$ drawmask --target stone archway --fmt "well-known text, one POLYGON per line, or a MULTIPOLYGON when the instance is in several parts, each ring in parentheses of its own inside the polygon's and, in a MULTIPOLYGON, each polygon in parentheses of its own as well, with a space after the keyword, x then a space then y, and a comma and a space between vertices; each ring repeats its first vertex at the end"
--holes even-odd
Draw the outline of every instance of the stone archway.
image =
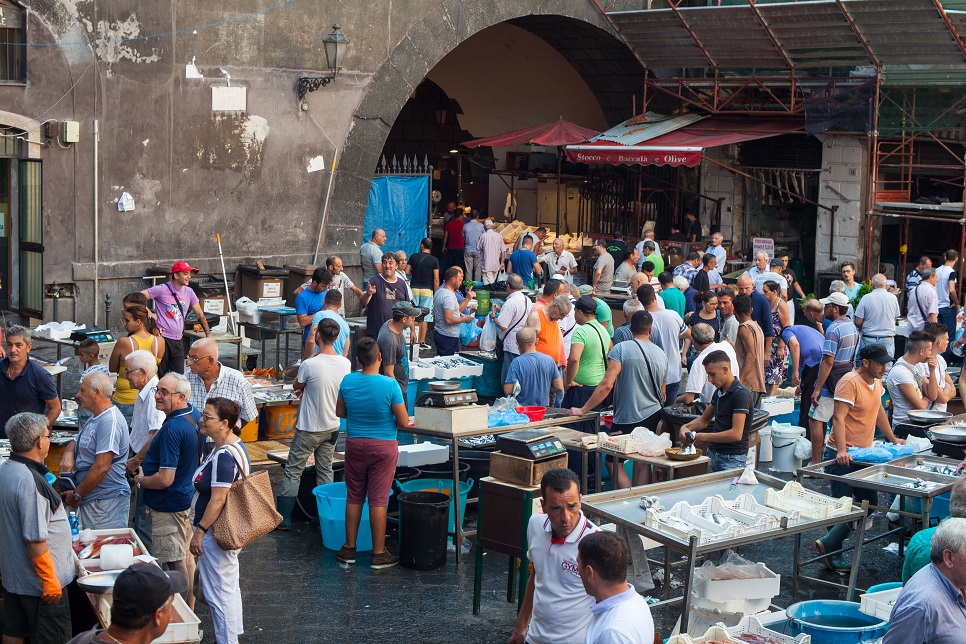
POLYGON ((370 184, 378 159, 395 120, 413 91, 438 62, 467 38, 489 27, 503 22, 535 16, 558 17, 574 21, 600 34, 620 39, 591 1, 578 6, 560 7, 562 3, 545 0, 535 2, 480 0, 462 2, 459 39, 455 38, 457 20, 442 9, 415 23, 375 73, 366 93, 353 115, 353 122, 344 147, 339 170, 335 176, 323 246, 327 252, 343 253, 350 257, 357 252, 361 237, 370 184))
POLYGON ((0 125, 17 129, 26 132, 27 150, 27 157, 37 159, 41 157, 42 144, 34 140, 39 133, 42 123, 31 118, 11 112, 0 110, 0 125))

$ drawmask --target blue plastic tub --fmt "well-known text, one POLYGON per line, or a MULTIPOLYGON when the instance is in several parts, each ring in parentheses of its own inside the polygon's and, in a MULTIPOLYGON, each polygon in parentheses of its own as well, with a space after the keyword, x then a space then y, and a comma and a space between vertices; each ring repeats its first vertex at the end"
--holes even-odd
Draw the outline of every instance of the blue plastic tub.
MULTIPOLYGON (((319 520, 324 547, 331 550, 337 551, 345 544, 346 534, 346 525, 345 518, 347 491, 345 482, 336 482, 315 487, 313 491, 316 498, 319 520)), ((364 504, 357 538, 356 551, 361 552, 372 550, 372 542, 369 518, 369 504, 364 504)))
MULTIPOLYGON (((452 491, 452 479, 439 479, 425 478, 398 483, 401 492, 418 492, 422 491, 439 492, 450 495, 450 507, 448 527, 449 532, 455 532, 455 510, 452 491)), ((461 529, 465 521, 465 511, 468 494, 474 483, 474 479, 470 478, 465 481, 460 482, 460 490, 459 494, 461 529)))
POLYGON ((859 611, 860 603, 831 600, 813 600, 794 604, 785 609, 788 620, 786 629, 793 637, 802 634, 810 635, 814 644, 858 644, 883 637, 888 629, 888 622, 859 611))

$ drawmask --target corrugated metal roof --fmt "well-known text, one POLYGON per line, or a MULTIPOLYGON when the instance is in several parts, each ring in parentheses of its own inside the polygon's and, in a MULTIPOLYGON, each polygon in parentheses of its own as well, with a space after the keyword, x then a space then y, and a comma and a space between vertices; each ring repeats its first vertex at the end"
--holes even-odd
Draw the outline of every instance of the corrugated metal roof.
MULTIPOLYGON (((787 69, 786 55, 795 69, 862 66, 877 63, 881 65, 965 64, 966 56, 933 0, 842 0, 844 10, 833 0, 814 0, 801 2, 778 2, 751 6, 683 7, 677 10, 663 9, 611 12, 607 14, 625 41, 646 65, 653 69, 678 68, 724 68, 787 69)), ((966 13, 949 9, 945 13, 961 40, 966 34, 966 13)), ((955 0, 947 5, 959 6, 955 0)))
POLYGON ((676 116, 668 116, 648 111, 643 117, 639 116, 631 118, 589 140, 592 142, 607 141, 628 145, 634 145, 669 133, 696 122, 706 117, 702 115, 689 113, 676 116))

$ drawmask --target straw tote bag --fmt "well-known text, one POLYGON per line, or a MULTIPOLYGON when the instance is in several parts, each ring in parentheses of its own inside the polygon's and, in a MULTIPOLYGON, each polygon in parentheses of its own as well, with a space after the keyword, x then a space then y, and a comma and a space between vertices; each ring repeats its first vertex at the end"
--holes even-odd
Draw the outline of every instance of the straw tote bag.
POLYGON ((282 522, 282 516, 276 511, 273 493, 268 472, 264 470, 246 475, 244 461, 240 460, 237 452, 230 444, 227 448, 237 463, 241 478, 232 483, 224 508, 212 526, 215 540, 218 546, 225 550, 236 550, 245 546, 275 529, 282 522))

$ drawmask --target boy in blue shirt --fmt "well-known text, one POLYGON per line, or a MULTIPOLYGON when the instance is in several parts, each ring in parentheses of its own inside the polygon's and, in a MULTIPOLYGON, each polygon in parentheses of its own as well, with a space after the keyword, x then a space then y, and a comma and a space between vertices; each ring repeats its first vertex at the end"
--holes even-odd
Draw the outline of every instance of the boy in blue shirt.
POLYGON ((313 329, 312 321, 314 315, 323 309, 325 296, 333 277, 324 267, 315 269, 309 286, 296 295, 295 304, 296 314, 299 325, 303 327, 302 343, 304 345, 313 329))
POLYGON ((535 287, 534 278, 534 272, 539 276, 543 274, 537 257, 532 250, 533 242, 532 238, 528 236, 523 240, 522 247, 510 255, 507 261, 507 271, 517 274, 523 279, 525 284, 531 289, 535 287))

